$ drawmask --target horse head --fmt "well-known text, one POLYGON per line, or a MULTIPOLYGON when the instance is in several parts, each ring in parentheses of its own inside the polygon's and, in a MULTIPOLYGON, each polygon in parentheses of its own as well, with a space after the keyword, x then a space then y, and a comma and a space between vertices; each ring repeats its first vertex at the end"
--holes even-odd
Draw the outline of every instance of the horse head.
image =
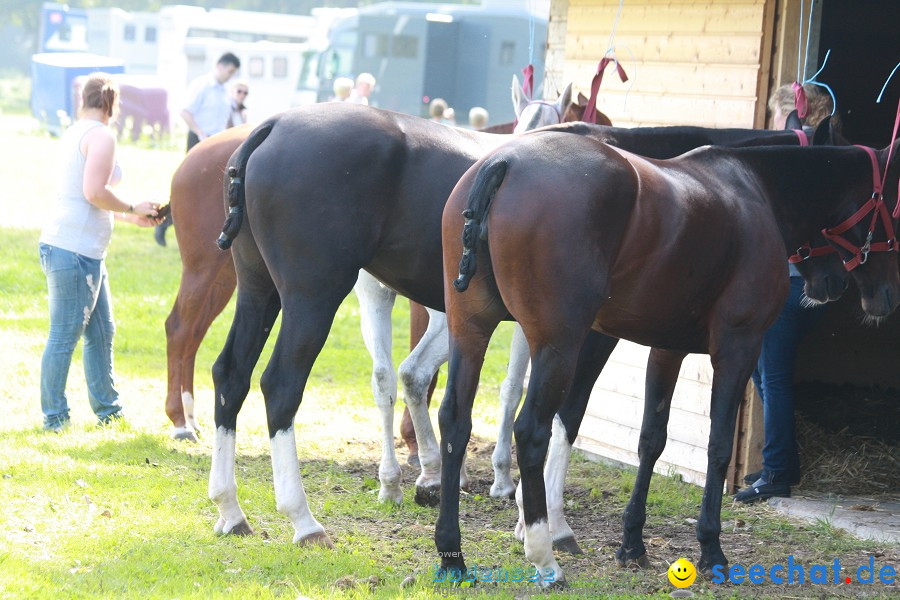
MULTIPOLYGON (((867 156, 860 156, 844 167, 855 180, 848 188, 849 192, 841 204, 843 221, 823 231, 823 235, 836 250, 849 274, 855 281, 860 293, 862 307, 870 318, 878 320, 889 315, 900 303, 900 272, 898 268, 896 231, 897 227, 898 182, 900 176, 900 139, 892 145, 880 150, 859 147, 867 156)), ((832 126, 830 118, 826 118, 815 131, 813 145, 829 145, 840 138, 839 133, 832 126)), ((840 169, 841 165, 833 164, 829 168, 840 169)))
POLYGON ((540 100, 528 100, 519 82, 518 77, 514 75, 512 83, 512 98, 517 120, 513 133, 519 133, 545 126, 558 124, 564 122, 564 116, 571 103, 571 97, 572 83, 569 84, 555 102, 540 100))

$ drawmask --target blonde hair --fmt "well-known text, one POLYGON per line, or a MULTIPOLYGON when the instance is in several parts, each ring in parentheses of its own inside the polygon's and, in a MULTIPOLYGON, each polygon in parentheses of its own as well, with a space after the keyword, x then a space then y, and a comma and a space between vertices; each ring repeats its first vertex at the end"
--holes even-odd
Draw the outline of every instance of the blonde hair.
POLYGON ((429 114, 434 118, 442 118, 446 109, 448 108, 448 104, 444 99, 440 98, 436 98, 432 100, 429 106, 429 114))
MULTIPOLYGON (((809 84, 803 84, 803 89, 807 99, 807 115, 800 120, 803 124, 814 128, 826 117, 832 114, 833 104, 831 96, 822 87, 809 84)), ((785 84, 775 90, 768 102, 768 108, 774 112, 777 108, 786 118, 795 108, 795 100, 794 91, 791 84, 785 84)), ((832 120, 836 121, 837 112, 832 120)))
POLYGON ((487 110, 482 107, 477 106, 470 109, 469 114, 469 122, 471 127, 477 129, 482 129, 487 125, 489 114, 487 110))
POLYGON ((334 80, 333 87, 333 91, 336 98, 342 99, 346 99, 350 94, 354 85, 353 80, 346 77, 339 77, 334 80))
POLYGON ((110 74, 101 72, 96 72, 87 76, 82 89, 82 110, 90 108, 103 110, 102 111, 111 118, 118 109, 119 99, 119 89, 117 85, 113 80, 110 74))
POLYGON ((376 81, 375 77, 371 74, 367 72, 363 72, 358 75, 356 79, 356 84, 365 83, 374 88, 376 81))

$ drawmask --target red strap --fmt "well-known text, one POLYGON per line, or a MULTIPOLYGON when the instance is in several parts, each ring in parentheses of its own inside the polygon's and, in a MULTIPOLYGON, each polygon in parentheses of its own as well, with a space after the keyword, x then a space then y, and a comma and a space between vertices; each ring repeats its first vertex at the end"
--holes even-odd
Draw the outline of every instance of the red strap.
POLYGON ((619 61, 611 57, 604 57, 598 64, 597 71, 592 81, 591 88, 591 93, 582 118, 583 122, 596 123, 597 114, 596 107, 597 97, 606 67, 614 61, 620 78, 623 83, 627 81, 628 77, 619 61))
POLYGON ((855 146, 864 150, 868 155, 872 164, 873 184, 873 195, 880 195, 883 191, 883 180, 881 176, 881 170, 873 149, 869 147, 860 145, 855 146))
POLYGON ((809 146, 809 140, 807 134, 802 130, 791 130, 798 136, 799 144, 802 148, 803 147, 809 146))
POLYGON ((533 80, 534 68, 531 63, 521 70, 523 77, 523 90, 527 98, 531 99, 533 95, 533 80))
POLYGON ((796 81, 792 83, 792 88, 794 92, 795 102, 795 107, 798 111, 798 115, 802 120, 808 113, 808 103, 803 86, 796 81))
POLYGON ((802 246, 798 248, 794 255, 790 256, 788 260, 791 263, 799 263, 811 258, 813 258, 837 252, 835 248, 829 245, 815 247, 811 247, 809 241, 802 246))

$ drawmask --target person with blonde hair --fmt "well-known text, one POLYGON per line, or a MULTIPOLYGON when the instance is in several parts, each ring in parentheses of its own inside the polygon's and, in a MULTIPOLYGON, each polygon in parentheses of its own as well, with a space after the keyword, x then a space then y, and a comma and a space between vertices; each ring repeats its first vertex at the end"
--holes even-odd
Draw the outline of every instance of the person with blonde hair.
POLYGON ((69 409, 65 392, 72 355, 80 337, 84 338, 83 361, 90 405, 101 424, 121 416, 121 406, 114 382, 113 363, 113 342, 115 327, 105 259, 115 219, 146 227, 157 225, 159 204, 152 202, 128 203, 111 189, 121 180, 122 171, 116 159, 116 135, 108 126, 118 110, 119 90, 109 74, 95 72, 88 77, 82 89, 82 108, 78 120, 64 132, 60 140, 61 152, 59 190, 56 203, 49 215, 39 239, 40 265, 47 278, 50 320, 50 331, 41 364, 41 403, 45 430, 58 432, 69 423, 69 409))
POLYGON ((348 101, 354 86, 354 81, 347 77, 337 77, 333 83, 333 90, 334 96, 332 101, 339 102, 348 101))
POLYGON ((359 74, 356 78, 355 82, 355 86, 350 95, 347 101, 365 105, 369 104, 369 97, 376 83, 376 79, 372 74, 364 72, 359 74))
POLYGON ((434 98, 429 105, 429 113, 431 121, 443 122, 444 114, 448 107, 447 102, 442 98, 434 98))
POLYGON ((469 114, 469 124, 472 129, 484 129, 487 125, 489 117, 489 113, 484 107, 477 106, 470 109, 469 114))
MULTIPOLYGON (((772 129, 779 130, 785 129, 787 117, 796 107, 802 124, 813 129, 826 117, 832 114, 834 108, 832 98, 824 88, 808 83, 802 85, 803 94, 799 106, 795 105, 797 97, 794 89, 791 84, 782 85, 771 95, 768 104, 772 119, 772 129)), ((836 112, 832 120, 834 125, 838 124, 836 112)))

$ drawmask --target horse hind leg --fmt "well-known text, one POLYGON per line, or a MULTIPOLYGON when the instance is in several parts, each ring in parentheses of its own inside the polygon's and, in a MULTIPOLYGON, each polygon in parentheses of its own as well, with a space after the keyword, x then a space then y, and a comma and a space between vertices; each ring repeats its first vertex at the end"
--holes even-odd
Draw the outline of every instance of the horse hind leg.
MULTIPOLYGON (((417 491, 427 489, 435 492, 440 487, 441 467, 441 455, 428 412, 428 392, 437 370, 447 361, 449 348, 446 314, 426 308, 429 317, 428 326, 422 338, 411 353, 401 364, 399 370, 405 400, 415 431, 421 470, 416 482, 417 491)), ((462 480, 463 486, 468 482, 462 480)))
POLYGON ((193 376, 196 353, 211 323, 226 305, 235 288, 233 261, 229 255, 223 259, 215 257, 219 268, 209 268, 197 271, 186 268, 183 272, 178 294, 165 324, 167 341, 168 384, 166 411, 174 426, 172 437, 197 442, 196 434, 199 430, 194 413, 193 376))
POLYGON ((279 312, 280 304, 277 292, 270 280, 259 287, 255 287, 248 282, 239 292, 233 323, 224 347, 213 367, 213 377, 215 389, 215 419, 216 429, 208 490, 209 496, 218 506, 220 516, 213 529, 218 533, 248 534, 252 532, 238 501, 235 474, 236 421, 238 413, 249 391, 251 374, 279 312))
POLYGON ((513 424, 516 411, 522 399, 524 381, 530 358, 529 345, 521 328, 517 323, 514 328, 506 379, 501 383, 499 416, 498 439, 492 455, 492 465, 494 473, 494 481, 490 490, 490 496, 497 498, 508 498, 516 494, 516 487, 511 476, 512 457, 511 453, 513 424))
POLYGON ((621 567, 636 565, 645 568, 650 566, 642 536, 644 525, 646 521, 646 503, 650 482, 655 464, 665 447, 667 439, 667 430, 672 398, 678 375, 685 354, 653 349, 649 355, 646 377, 644 410, 638 448, 639 467, 631 497, 623 515, 623 542, 616 552, 616 562, 621 567))
POLYGON ((375 400, 381 414, 382 424, 382 452, 379 470, 380 489, 378 499, 382 502, 391 501, 397 504, 402 503, 403 495, 401 488, 401 470, 395 454, 393 434, 394 408, 397 395, 397 378, 392 361, 391 314, 397 293, 383 287, 371 274, 361 270, 354 288, 360 304, 361 327, 364 341, 373 362, 372 387, 375 400))
POLYGON ((261 379, 260 386, 264 395, 270 439, 277 510, 288 517, 294 525, 295 533, 293 539, 294 543, 333 546, 324 529, 311 513, 299 470, 294 429, 294 421, 312 367, 325 342, 335 314, 342 300, 352 288, 354 273, 350 273, 345 287, 337 286, 330 290, 323 290, 314 298, 285 294, 282 325, 271 359, 261 379))

